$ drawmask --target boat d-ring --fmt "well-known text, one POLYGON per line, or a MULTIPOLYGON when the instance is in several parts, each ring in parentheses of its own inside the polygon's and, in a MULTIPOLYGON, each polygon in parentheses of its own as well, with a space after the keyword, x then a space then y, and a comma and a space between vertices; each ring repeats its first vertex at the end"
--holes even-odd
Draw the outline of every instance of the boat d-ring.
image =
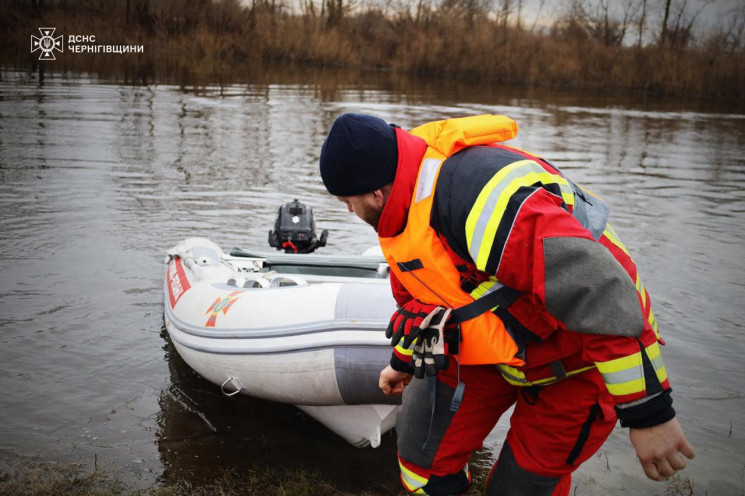
POLYGON ((221 393, 228 397, 231 397, 239 393, 243 388, 242 384, 234 377, 229 377, 221 386, 221 393), (232 383, 235 390, 231 392, 227 392, 225 388, 230 383, 232 383))

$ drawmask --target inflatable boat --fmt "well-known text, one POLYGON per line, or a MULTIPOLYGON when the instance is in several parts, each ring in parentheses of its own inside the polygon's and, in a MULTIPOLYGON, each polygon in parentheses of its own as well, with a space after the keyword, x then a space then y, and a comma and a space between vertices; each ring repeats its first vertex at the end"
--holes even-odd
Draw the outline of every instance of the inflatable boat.
POLYGON ((164 292, 165 323, 171 340, 184 361, 200 375, 221 388, 224 395, 242 394, 295 405, 355 446, 379 446, 381 435, 393 427, 399 398, 384 396, 377 386, 379 373, 389 362, 391 349, 384 332, 395 306, 388 280, 388 267, 381 255, 335 256, 308 254, 251 252, 239 249, 224 253, 218 245, 205 238, 190 238, 168 250, 164 292))

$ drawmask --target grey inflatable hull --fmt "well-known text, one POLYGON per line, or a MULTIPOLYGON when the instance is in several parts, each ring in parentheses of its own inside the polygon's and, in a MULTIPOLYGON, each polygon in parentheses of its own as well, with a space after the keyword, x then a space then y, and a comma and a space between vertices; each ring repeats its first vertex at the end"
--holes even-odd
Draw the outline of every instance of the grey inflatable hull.
POLYGON ((385 397, 377 386, 379 372, 388 364, 391 348, 383 333, 395 306, 387 279, 387 266, 380 256, 340 257, 250 253, 239 250, 226 254, 215 244, 205 238, 190 238, 168 250, 164 295, 164 311, 167 330, 176 349, 189 366, 206 379, 220 387, 225 395, 242 394, 295 405, 355 446, 379 445, 381 435, 394 426, 398 398, 385 397))

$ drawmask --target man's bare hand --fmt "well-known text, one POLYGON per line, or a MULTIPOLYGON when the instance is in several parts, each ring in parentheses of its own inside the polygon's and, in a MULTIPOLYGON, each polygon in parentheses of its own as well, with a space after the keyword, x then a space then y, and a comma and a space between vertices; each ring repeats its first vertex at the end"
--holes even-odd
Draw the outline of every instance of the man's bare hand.
POLYGON ((399 395, 403 393, 405 386, 412 380, 412 375, 404 372, 395 371, 390 365, 381 371, 379 381, 379 388, 387 395, 399 395))
POLYGON ((684 456, 692 460, 695 456, 694 449, 688 441, 677 419, 673 418, 668 422, 649 428, 630 429, 630 439, 636 450, 637 455, 646 474, 650 479, 659 481, 671 477, 678 471, 686 467, 686 462, 684 456))

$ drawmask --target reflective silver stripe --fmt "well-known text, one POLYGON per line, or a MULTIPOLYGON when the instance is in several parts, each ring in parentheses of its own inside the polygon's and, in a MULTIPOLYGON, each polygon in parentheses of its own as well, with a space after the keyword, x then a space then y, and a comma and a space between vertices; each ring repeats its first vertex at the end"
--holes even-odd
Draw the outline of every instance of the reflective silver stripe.
POLYGON ((656 372, 657 372, 664 368, 665 367, 663 359, 661 354, 660 353, 657 357, 653 358, 650 359, 651 362, 656 372))
POLYGON ((612 372, 601 373, 606 384, 621 384, 644 378, 643 366, 642 368, 641 362, 638 367, 612 372))
MULTIPOLYGON (((644 378, 644 371, 642 363, 638 363, 640 365, 623 370, 601 373, 606 384, 621 384, 644 378)), ((661 354, 650 360, 656 373, 665 367, 661 354)))
MULTIPOLYGON (((513 187, 513 183, 531 173, 549 176, 555 180, 550 183, 559 185, 563 195, 573 197, 574 192, 564 178, 551 173, 534 161, 525 159, 511 164, 499 171, 497 175, 505 174, 496 183, 485 201, 474 227, 469 251, 473 260, 478 264, 478 256, 489 224, 501 196, 507 189, 513 187)), ((504 212, 499 212, 500 221, 504 212)), ((498 224, 494 229, 498 228, 498 224)))
POLYGON ((504 284, 503 284, 499 282, 495 282, 491 287, 486 290, 482 296, 482 297, 490 294, 504 287, 504 284))
MULTIPOLYGON (((506 167, 515 167, 509 173, 498 182, 490 193, 480 213, 475 226, 470 248, 470 252, 473 260, 477 260, 479 250, 481 246, 486 229, 495 207, 501 195, 508 186, 516 179, 526 174, 523 169, 526 165, 532 171, 539 167, 537 163, 525 160, 506 167)), ((546 170, 541 168, 544 172, 546 170)))
MULTIPOLYGON (((483 282, 472 291, 469 294, 476 300, 486 297, 504 287, 504 285, 491 276, 489 280, 483 282)), ((489 311, 493 311, 498 307, 496 306, 492 308, 489 311)))
POLYGON ((420 489, 427 484, 416 480, 409 476, 405 470, 401 470, 400 472, 406 486, 406 490, 415 490, 420 489))
POLYGON ((440 159, 428 158, 423 161, 417 184, 416 198, 415 202, 417 203, 431 195, 438 170, 443 161, 440 159))

